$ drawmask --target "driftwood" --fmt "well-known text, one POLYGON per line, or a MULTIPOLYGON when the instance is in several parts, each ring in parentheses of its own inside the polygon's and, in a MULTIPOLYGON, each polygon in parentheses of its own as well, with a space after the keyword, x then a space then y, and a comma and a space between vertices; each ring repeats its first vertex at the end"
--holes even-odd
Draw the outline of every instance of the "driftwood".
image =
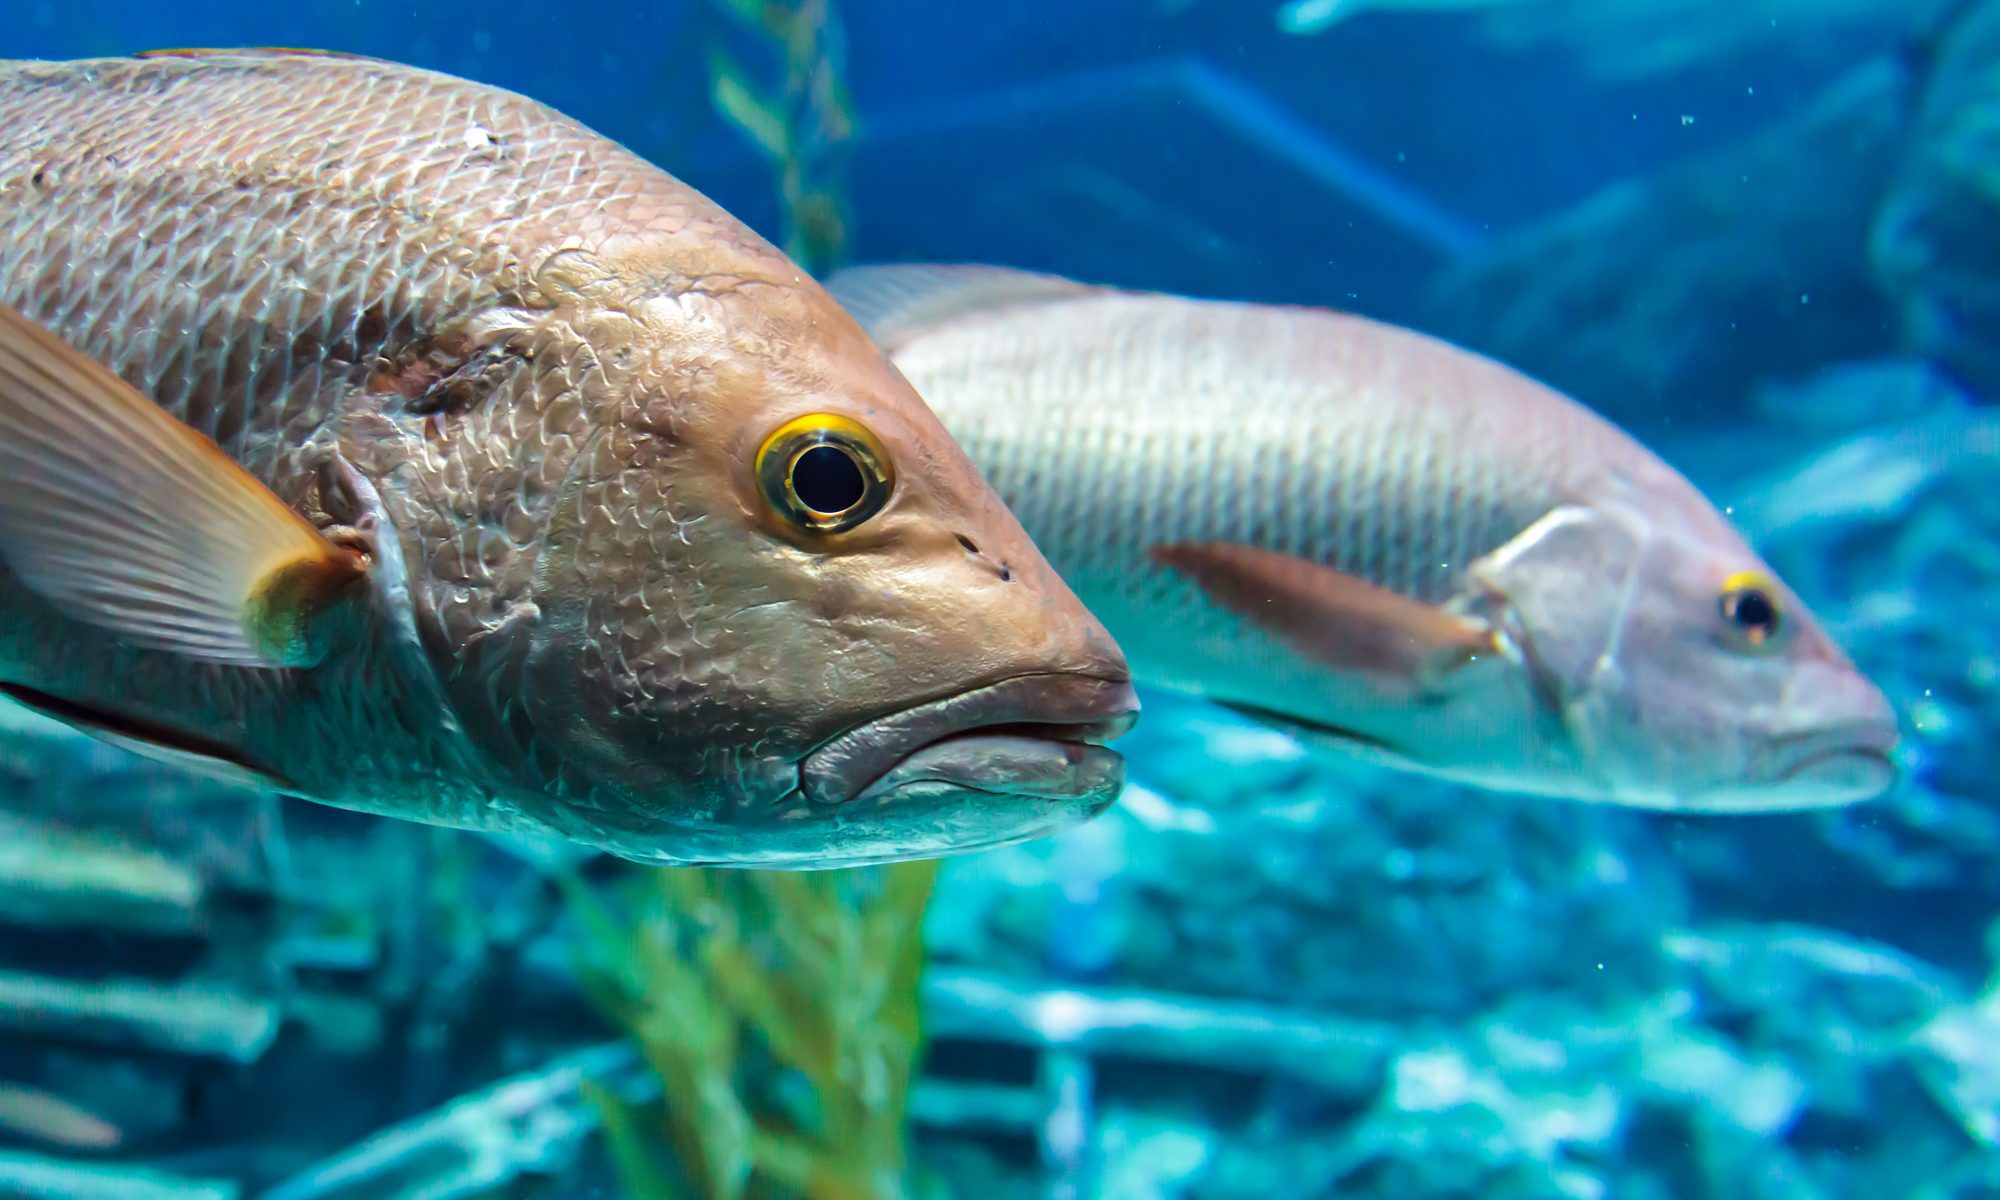
POLYGON ((101 1165, 16 1152, 0 1152, 0 1195, 21 1200, 235 1200, 241 1194, 238 1185, 230 1181, 192 1179, 147 1169, 101 1165))
POLYGON ((77 981, 13 972, 0 972, 0 1031, 33 1039, 54 1038, 101 1046, 131 1048, 248 1063, 260 1058, 276 1037, 282 1015, 275 1004, 220 987, 194 983, 162 985, 142 980, 77 981))
MULTIPOLYGON (((1063 1107, 1089 1102, 1074 1094, 1079 1079, 1087 1090, 1090 1059, 1102 1054, 1304 1079, 1345 1093, 1371 1087, 1400 1036, 1393 1026, 1343 1017, 1167 994, 1057 987, 970 972, 931 971, 923 985, 928 1036, 997 1042, 1062 1059, 1068 1070, 1044 1073, 1043 1086, 1023 1087, 932 1079, 917 1085, 910 1114, 917 1125, 968 1132, 1044 1130, 1063 1107)), ((263 1200, 465 1200, 527 1176, 556 1174, 570 1164, 599 1123, 586 1083, 636 1102, 658 1096, 659 1082, 628 1042, 586 1048, 388 1129, 262 1193, 263 1200)))

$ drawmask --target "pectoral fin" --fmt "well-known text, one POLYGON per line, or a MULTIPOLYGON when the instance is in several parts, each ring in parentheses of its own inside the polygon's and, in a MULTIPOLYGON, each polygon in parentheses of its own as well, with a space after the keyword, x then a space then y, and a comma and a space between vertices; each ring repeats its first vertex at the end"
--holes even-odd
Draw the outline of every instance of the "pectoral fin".
POLYGON ((111 631, 127 643, 213 662, 249 666, 307 666, 324 656, 316 620, 364 575, 365 559, 330 542, 203 436, 174 419, 106 368, 10 307, 0 306, 0 561, 22 584, 78 619, 111 631))
POLYGON ((1155 546, 1152 557, 1190 579, 1218 605, 1271 632, 1313 660, 1334 669, 1373 677, 1381 681, 1427 691, 1450 673, 1497 650, 1493 633, 1477 622, 1302 558, 1230 543, 1204 542, 1155 546))

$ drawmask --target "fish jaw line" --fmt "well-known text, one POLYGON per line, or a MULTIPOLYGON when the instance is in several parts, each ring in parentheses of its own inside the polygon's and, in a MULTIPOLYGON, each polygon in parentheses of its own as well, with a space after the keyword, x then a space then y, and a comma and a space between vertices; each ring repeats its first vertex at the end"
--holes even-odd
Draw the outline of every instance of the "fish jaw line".
POLYGON ((1826 751, 1795 763, 1786 773, 1785 781, 1788 786, 1813 786, 1820 791, 1820 799, 1813 807, 1837 807, 1873 799, 1892 789, 1901 778, 1901 768, 1892 753, 1869 748, 1851 748, 1846 750, 1826 751))
POLYGON ((1123 757, 1100 747, 1091 747, 1082 765, 1095 785, 1068 799, 1041 799, 1022 805, 1019 792, 1002 793, 989 786, 918 777, 872 789, 870 796, 835 806, 815 806, 792 794, 801 807, 781 813, 765 830, 792 826, 783 837, 742 840, 740 829, 712 835, 694 853, 663 853, 655 847, 622 840, 604 847, 619 856, 643 863, 770 870, 820 870, 853 868, 980 852, 1043 837, 1086 822, 1109 808, 1123 788, 1123 757))
POLYGON ((841 806, 864 798, 877 802, 899 789, 925 782, 953 782, 958 789, 997 796, 1028 795, 1059 801, 1101 790, 1088 778, 1123 761, 1106 743, 1131 729, 1140 708, 1130 681, 1082 673, 1046 672, 1020 675, 883 716, 847 731, 807 755, 800 765, 801 791, 814 806, 841 806), (990 773, 976 778, 971 768, 980 759, 990 773))
POLYGON ((1902 779, 1898 733, 1893 725, 1872 721, 1858 721, 1780 735, 1765 743, 1750 760, 1742 777, 1735 782, 1678 796, 1675 807, 1684 811, 1745 814, 1798 812, 1839 808, 1872 800, 1893 789, 1902 779))
POLYGON ((1901 740, 1895 726, 1876 722, 1858 722, 1786 737, 1772 745, 1763 759, 1771 765, 1768 777, 1772 786, 1789 792, 1810 787, 1818 791, 1819 797, 1810 800, 1802 798, 1794 802, 1794 807, 1835 807, 1876 797, 1894 786, 1902 772, 1896 755, 1901 740))
POLYGON ((818 867, 858 866, 985 851, 1046 836, 1091 820, 1113 805, 1124 784, 1123 756, 1104 746, 975 733, 945 738, 913 753, 856 798, 828 809, 829 831, 807 861, 818 867))

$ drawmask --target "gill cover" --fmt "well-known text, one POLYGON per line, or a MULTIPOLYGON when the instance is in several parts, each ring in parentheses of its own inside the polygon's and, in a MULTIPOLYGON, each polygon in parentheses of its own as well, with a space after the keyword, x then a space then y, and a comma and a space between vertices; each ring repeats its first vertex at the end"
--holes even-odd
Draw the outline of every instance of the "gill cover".
POLYGON ((1505 544, 1473 564, 1468 575, 1478 593, 1459 602, 1494 625, 1504 652, 1522 667, 1545 716, 1558 721, 1585 761, 1597 761, 1611 727, 1607 699, 1621 693, 1621 640, 1641 582, 1641 568, 1647 542, 1638 519, 1583 506, 1567 505, 1551 510, 1505 544))

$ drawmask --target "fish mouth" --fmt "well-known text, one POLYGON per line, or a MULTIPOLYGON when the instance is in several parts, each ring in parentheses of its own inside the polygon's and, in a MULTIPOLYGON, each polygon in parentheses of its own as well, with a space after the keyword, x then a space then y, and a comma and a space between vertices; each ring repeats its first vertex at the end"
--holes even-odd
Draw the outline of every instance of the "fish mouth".
POLYGON ((1764 776, 1768 786, 1784 790, 1790 798, 1789 807, 1836 807, 1874 798, 1893 787, 1901 773, 1896 756, 1900 735, 1893 725, 1867 722, 1794 735, 1775 742, 1767 750, 1764 776))
POLYGON ((1093 812, 1109 805, 1123 784, 1123 758, 1106 743, 1132 729, 1140 709, 1130 681, 1075 673, 1041 673, 1018 676, 881 717, 844 733, 810 753, 801 764, 801 790, 815 806, 853 806, 907 792, 967 791, 1054 801, 1086 800, 1095 804, 1093 812))

